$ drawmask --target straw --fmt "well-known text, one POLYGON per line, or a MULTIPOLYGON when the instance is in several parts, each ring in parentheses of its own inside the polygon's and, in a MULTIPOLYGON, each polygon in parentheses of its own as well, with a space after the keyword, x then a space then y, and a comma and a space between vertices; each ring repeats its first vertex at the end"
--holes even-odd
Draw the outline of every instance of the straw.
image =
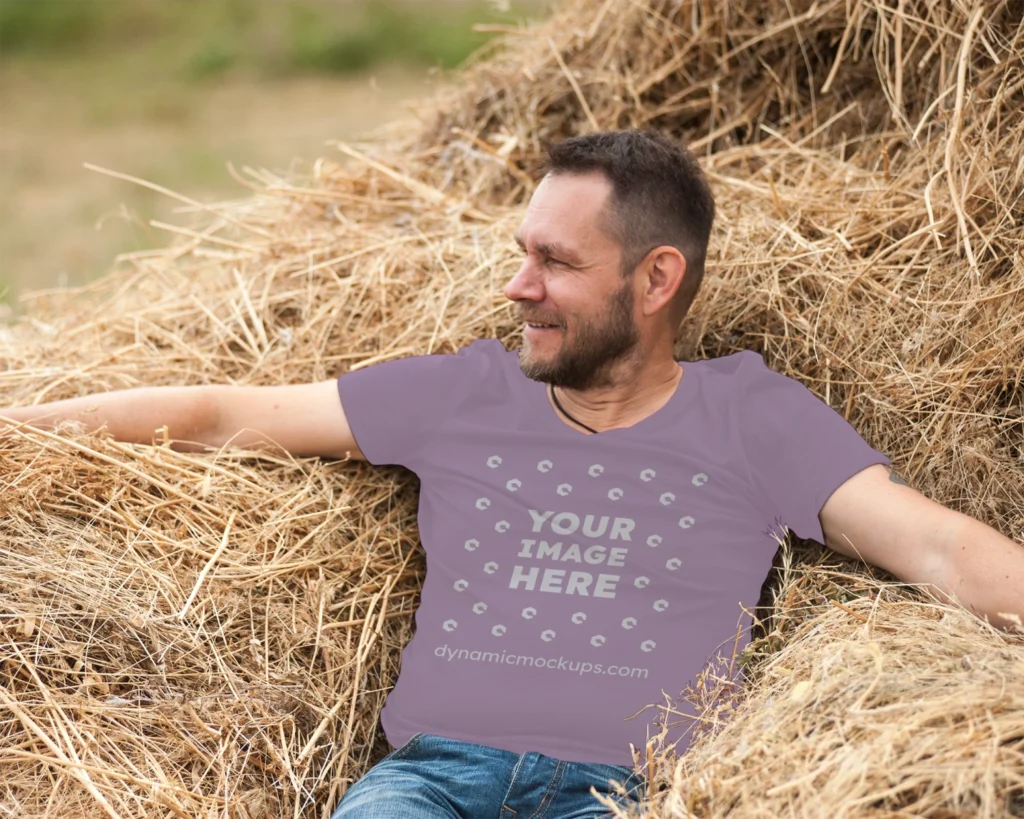
MULTIPOLYGON (((502 290, 519 263, 513 237, 549 143, 597 128, 650 127, 694 145, 713 185, 719 209, 703 288, 678 334, 675 355, 685 361, 752 349, 833 406, 921 492, 1024 543, 1024 117, 1024 28, 1019 5, 995 0, 792 2, 569 1, 538 27, 513 29, 416 113, 421 122, 327 149, 303 174, 232 168, 245 197, 216 204, 165 191, 184 205, 165 250, 123 254, 109 275, 79 290, 29 296, 24 317, 0 329, 0 405, 26 404, 142 385, 304 383, 411 354, 451 353, 480 336, 519 346, 521 328, 502 290)), ((347 788, 388 751, 378 719, 409 637, 426 567, 416 531, 416 478, 404 469, 239 451, 177 453, 155 431, 154 446, 122 444, 66 426, 51 433, 21 427, 0 440, 0 807, 22 817, 327 817, 347 788)), ((636 751, 654 781, 643 815, 682 817, 1024 816, 1024 635, 998 631, 969 612, 812 543, 782 543, 746 652, 734 657, 735 634, 694 680, 678 680, 637 719, 693 720, 693 746, 681 757, 657 743, 636 751)))

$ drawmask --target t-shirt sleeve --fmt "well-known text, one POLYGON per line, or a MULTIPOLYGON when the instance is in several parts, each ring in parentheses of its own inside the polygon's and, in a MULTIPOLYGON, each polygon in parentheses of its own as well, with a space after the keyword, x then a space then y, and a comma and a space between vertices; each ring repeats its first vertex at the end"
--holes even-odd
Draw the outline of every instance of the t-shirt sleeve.
POLYGON ((766 512, 772 515, 771 525, 778 520, 801 538, 825 542, 818 514, 833 492, 853 475, 874 464, 892 465, 887 456, 871 447, 846 419, 797 380, 776 372, 768 367, 759 353, 745 350, 739 370, 740 434, 752 484, 766 512))
POLYGON ((489 362, 487 342, 501 344, 496 339, 478 339, 453 354, 429 354, 393 359, 343 374, 337 380, 338 391, 344 413, 357 445, 370 464, 377 465, 398 464, 417 472, 427 446, 445 422, 452 416, 475 385, 479 388, 489 362))

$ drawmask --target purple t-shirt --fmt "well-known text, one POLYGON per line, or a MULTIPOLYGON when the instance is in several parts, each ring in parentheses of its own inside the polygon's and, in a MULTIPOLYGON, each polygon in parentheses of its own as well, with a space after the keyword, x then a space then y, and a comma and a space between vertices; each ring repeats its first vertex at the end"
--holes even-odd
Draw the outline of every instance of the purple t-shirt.
MULTIPOLYGON (((739 649, 749 643, 752 612, 779 544, 769 534, 791 528, 799 537, 824 540, 817 514, 832 492, 855 473, 890 459, 870 446, 843 417, 797 381, 773 371, 752 351, 682 364, 684 376, 667 404, 632 427, 587 434, 562 421, 548 401, 545 385, 522 374, 517 351, 507 351, 498 339, 479 339, 455 353, 405 357, 344 374, 337 381, 342 404, 357 444, 370 463, 403 465, 420 477, 419 529, 428 564, 413 636, 402 654, 401 673, 380 715, 386 738, 396 748, 420 731, 519 753, 534 751, 562 760, 634 766, 630 745, 642 751, 666 718, 661 712, 717 653, 729 657, 740 628, 739 649)), ((690 720, 669 714, 668 742, 681 754, 688 745, 690 720)))

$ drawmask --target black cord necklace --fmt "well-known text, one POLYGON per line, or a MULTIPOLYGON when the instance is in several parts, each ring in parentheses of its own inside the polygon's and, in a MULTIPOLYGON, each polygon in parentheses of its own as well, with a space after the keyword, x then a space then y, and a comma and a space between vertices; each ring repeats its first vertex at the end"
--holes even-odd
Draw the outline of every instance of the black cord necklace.
POLYGON ((559 402, 555 394, 553 385, 549 384, 549 391, 554 403, 558 410, 570 420, 578 425, 583 427, 593 433, 598 434, 598 431, 593 429, 570 415, 559 402))

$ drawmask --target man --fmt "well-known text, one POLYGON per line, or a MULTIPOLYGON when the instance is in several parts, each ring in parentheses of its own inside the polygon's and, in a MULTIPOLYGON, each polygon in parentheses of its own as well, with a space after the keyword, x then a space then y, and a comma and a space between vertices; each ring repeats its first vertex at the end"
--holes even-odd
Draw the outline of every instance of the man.
MULTIPOLYGON (((631 754, 656 734, 644 709, 677 695, 711 657, 750 624, 740 605, 753 609, 778 545, 766 529, 773 521, 912 582, 933 584, 998 623, 998 612, 1024 613, 1024 550, 986 525, 934 503, 905 484, 845 420, 798 382, 774 372, 753 352, 681 364, 673 359, 673 339, 700 286, 715 205, 694 157, 666 138, 629 131, 581 136, 556 145, 516 237, 525 258, 506 290, 526 325, 521 350, 509 353, 496 339, 479 339, 452 355, 419 356, 385 362, 322 383, 297 386, 136 389, 0 412, 14 420, 46 425, 70 417, 129 441, 151 442, 153 429, 166 425, 181 447, 273 444, 297 455, 347 456, 409 467, 421 477, 420 534, 429 559, 415 635, 404 651, 399 679, 381 715, 393 751, 347 790, 335 817, 590 817, 605 814, 590 789, 640 800, 647 788, 631 754)), ((667 732, 667 743, 685 751, 685 722, 667 732)))

